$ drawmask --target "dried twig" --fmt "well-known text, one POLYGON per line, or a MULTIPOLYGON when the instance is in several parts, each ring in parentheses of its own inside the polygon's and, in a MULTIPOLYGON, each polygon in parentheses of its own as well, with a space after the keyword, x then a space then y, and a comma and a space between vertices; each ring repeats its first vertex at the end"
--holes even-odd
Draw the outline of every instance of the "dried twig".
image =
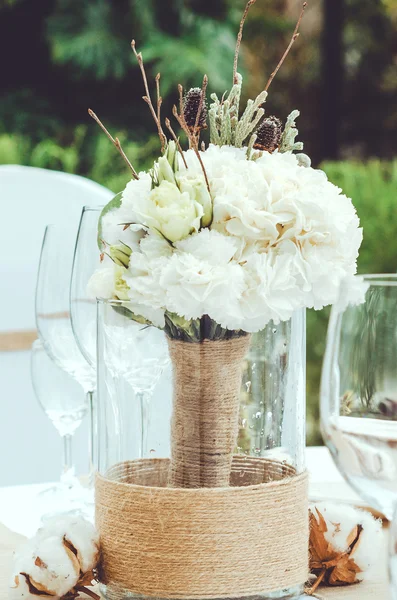
POLYGON ((202 84, 200 100, 198 108, 194 127, 193 134, 196 139, 197 146, 199 141, 200 129, 198 128, 202 111, 203 109, 204 104, 206 95, 206 91, 208 84, 208 79, 207 75, 204 75, 202 84))
POLYGON ((95 113, 90 109, 88 109, 88 114, 94 119, 116 148, 130 169, 134 178, 137 180, 140 179, 138 175, 125 153, 118 138, 113 138, 109 132, 95 113))
POLYGON ((137 52, 136 49, 135 40, 131 40, 131 47, 137 59, 141 72, 145 90, 146 95, 142 98, 148 105, 154 120, 156 124, 161 145, 161 149, 162 153, 166 144, 167 139, 162 128, 160 120, 160 108, 162 100, 160 102, 159 89, 159 74, 156 78, 156 87, 158 91, 157 112, 155 110, 151 98, 148 86, 147 78, 144 66, 142 54, 137 52))
MULTIPOLYGON (((194 137, 191 132, 190 132, 182 113, 182 115, 178 114, 177 108, 174 104, 172 113, 177 120, 181 127, 185 132, 189 140, 190 146, 194 151, 199 161, 205 180, 208 191, 211 195, 209 182, 205 168, 201 157, 196 143, 194 137)), ((183 86, 177 86, 180 88, 183 86)))
POLYGON ((85 586, 83 586, 76 588, 76 590, 77 592, 81 592, 92 598, 94 600, 100 600, 100 596, 90 589, 85 586))
MULTIPOLYGON (((174 116, 185 133, 187 137, 189 142, 189 146, 192 147, 193 142, 192 137, 192 135, 188 127, 184 118, 183 111, 179 114, 176 105, 174 105, 172 110, 173 116, 174 116)), ((177 87, 181 87, 183 86, 179 86, 177 87)))
POLYGON ((305 593, 309 595, 314 595, 314 594, 326 575, 327 569, 328 568, 323 568, 323 569, 311 587, 307 589, 305 589, 305 593))
POLYGON ((255 4, 256 0, 248 0, 240 24, 239 31, 237 37, 235 52, 234 60, 233 73, 233 83, 236 84, 238 83, 237 73, 239 53, 243 32, 244 24, 251 6, 255 4))
POLYGON ((298 30, 304 14, 305 10, 307 6, 307 2, 303 2, 302 9, 296 25, 291 39, 289 44, 278 64, 276 68, 272 73, 269 78, 264 91, 268 90, 274 78, 282 65, 290 50, 292 46, 295 41, 299 36, 298 30))
POLYGON ((170 132, 177 146, 178 150, 180 153, 186 169, 188 169, 188 167, 184 154, 183 150, 177 137, 171 125, 170 120, 166 117, 165 122, 166 126, 170 132))
POLYGON ((161 77, 160 73, 158 73, 155 78, 156 83, 157 103, 157 116, 158 122, 161 122, 160 114, 161 112, 162 98, 160 94, 160 77, 161 77))

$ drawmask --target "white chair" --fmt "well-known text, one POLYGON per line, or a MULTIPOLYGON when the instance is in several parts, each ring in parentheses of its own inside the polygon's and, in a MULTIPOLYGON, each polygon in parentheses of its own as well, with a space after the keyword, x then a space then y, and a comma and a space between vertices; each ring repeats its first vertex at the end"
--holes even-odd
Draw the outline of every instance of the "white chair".
MULTIPOLYGON (((54 481, 59 478, 61 466, 61 440, 49 420, 38 405, 30 382, 30 344, 35 335, 34 296, 37 271, 43 233, 46 224, 64 222, 78 222, 83 205, 104 206, 114 196, 111 191, 91 181, 79 176, 41 169, 14 165, 0 166, 0 363, 0 486, 43 481, 54 481)), ((76 433, 75 452, 80 472, 86 470, 86 462, 81 458, 87 456, 88 441, 86 429, 76 433)))

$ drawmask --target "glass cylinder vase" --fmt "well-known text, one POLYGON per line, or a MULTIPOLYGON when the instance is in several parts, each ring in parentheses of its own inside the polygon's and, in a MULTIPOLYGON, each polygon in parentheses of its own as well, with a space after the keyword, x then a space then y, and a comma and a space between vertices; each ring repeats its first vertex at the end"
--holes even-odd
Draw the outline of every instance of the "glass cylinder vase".
POLYGON ((263 331, 253 334, 225 330, 206 317, 188 323, 167 314, 164 331, 138 322, 128 302, 98 300, 98 358, 99 470, 96 487, 96 520, 102 543, 101 592, 108 600, 137 597, 171 599, 251 598, 274 599, 298 598, 306 582, 308 549, 307 484, 304 456, 305 440, 305 312, 297 311, 289 321, 274 325, 270 323, 263 331))

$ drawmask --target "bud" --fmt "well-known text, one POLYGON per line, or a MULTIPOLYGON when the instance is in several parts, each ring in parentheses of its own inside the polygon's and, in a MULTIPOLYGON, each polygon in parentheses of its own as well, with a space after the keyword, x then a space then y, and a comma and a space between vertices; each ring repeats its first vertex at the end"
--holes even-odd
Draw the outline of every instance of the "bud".
POLYGON ((114 283, 115 296, 120 300, 125 300, 123 301, 129 300, 129 294, 128 296, 129 287, 126 282, 123 278, 125 271, 119 267, 116 267, 114 275, 115 282, 114 283))
POLYGON ((309 168, 311 165, 311 160, 309 156, 303 153, 299 153, 295 155, 298 162, 299 166, 306 167, 304 168, 309 168))
POLYGON ((277 149, 280 143, 282 131, 282 123, 276 116, 270 116, 263 121, 256 132, 257 138, 253 148, 272 153, 272 152, 277 149))
MULTIPOLYGON (((197 120, 197 116, 200 105, 202 92, 201 88, 195 87, 197 88, 192 88, 185 94, 183 105, 183 116, 188 128, 192 131, 194 131, 195 125, 197 120)), ((206 102, 204 98, 199 117, 197 127, 197 131, 207 128, 206 119, 207 121, 207 111, 206 102)))
POLYGON ((158 185, 163 181, 167 181, 172 184, 175 184, 175 179, 174 172, 168 160, 166 154, 158 159, 157 165, 158 165, 157 175, 158 185))
POLYGON ((131 248, 127 245, 121 242, 120 244, 110 246, 109 251, 110 258, 115 262, 115 264, 121 267, 128 268, 129 264, 130 257, 132 252, 131 248))

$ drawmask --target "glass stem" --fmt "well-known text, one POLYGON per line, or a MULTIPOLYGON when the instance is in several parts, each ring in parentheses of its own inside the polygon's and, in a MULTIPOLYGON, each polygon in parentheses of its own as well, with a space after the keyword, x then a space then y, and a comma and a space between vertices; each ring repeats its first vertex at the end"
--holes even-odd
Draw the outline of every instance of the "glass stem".
POLYGON ((392 520, 389 525, 389 578, 390 584, 391 600, 397 600, 397 534, 396 536, 397 528, 397 503, 395 503, 394 507, 394 512, 392 520))
POLYGON ((89 462, 89 487, 93 487, 94 484, 95 474, 97 467, 97 451, 96 453, 97 445, 97 430, 96 409, 95 404, 94 391, 88 391, 87 394, 87 400, 89 415, 89 446, 88 450, 89 462))
POLYGON ((69 479, 74 477, 74 469, 72 455, 72 435, 67 434, 63 436, 63 457, 62 472, 61 481, 68 483, 69 479))
POLYGON ((147 458, 149 454, 148 449, 148 433, 150 426, 150 404, 151 394, 147 392, 139 392, 136 394, 140 403, 141 413, 141 433, 140 456, 142 458, 147 458))

